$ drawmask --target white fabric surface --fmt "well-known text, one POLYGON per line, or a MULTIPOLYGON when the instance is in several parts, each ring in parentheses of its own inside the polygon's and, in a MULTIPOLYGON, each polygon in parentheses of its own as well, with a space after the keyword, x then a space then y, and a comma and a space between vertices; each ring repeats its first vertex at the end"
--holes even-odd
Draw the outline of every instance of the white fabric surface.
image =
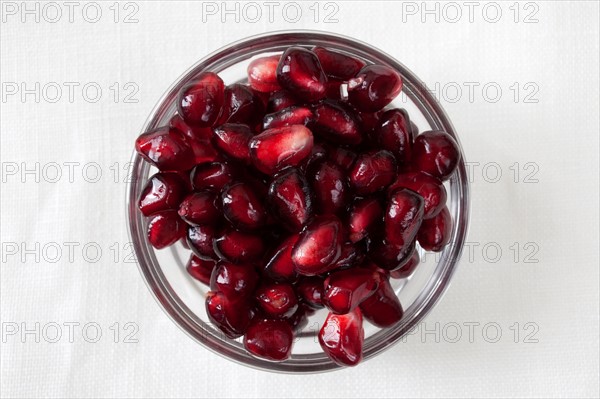
MULTIPOLYGON (((456 9, 439 2, 440 22, 424 12, 422 2, 333 2, 329 9, 322 2, 317 24, 309 2, 299 2, 303 15, 296 24, 283 19, 281 1, 270 24, 265 3, 257 2, 265 15, 255 24, 251 8, 237 21, 204 14, 202 2, 120 2, 118 23, 114 22, 113 2, 99 3, 103 14, 97 24, 84 21, 80 2, 70 23, 67 6, 59 1, 63 16, 54 23, 56 9, 41 2, 39 23, 30 14, 23 24, 19 2, 3 2, 1 32, 1 159, 2 163, 1 218, 2 263, 1 272, 1 397, 405 397, 508 396, 595 397, 599 396, 598 177, 599 89, 598 2, 520 2, 518 23, 511 2, 496 2, 503 14, 497 23, 487 22, 482 13, 487 3, 477 3, 471 23, 466 4, 458 2, 463 17, 455 24, 456 9), (159 308, 143 282, 135 264, 127 263, 124 166, 129 160, 136 135, 156 101, 175 78, 205 54, 249 35, 277 29, 321 29, 353 36, 393 54, 432 87, 447 85, 442 104, 454 122, 469 162, 480 162, 473 176, 470 242, 478 243, 470 260, 467 252, 446 296, 426 319, 427 330, 440 323, 441 337, 416 335, 357 368, 311 376, 278 375, 245 368, 210 353, 181 332, 159 308), (101 340, 91 344, 82 337, 81 327, 94 322, 103 330, 101 340), (96 104, 82 98, 81 87, 95 81, 103 90, 96 104), (82 176, 82 165, 95 162, 103 174, 98 182, 87 182, 82 176), (40 81, 40 102, 30 95, 9 94, 23 82, 29 90, 40 81), (137 324, 136 343, 124 343, 127 322, 137 324), (493 321, 503 335, 495 344, 493 327, 484 338, 481 327, 493 321), (94 264, 94 244, 87 245, 87 261, 81 251, 85 243, 97 243, 103 253, 94 264), (55 85, 43 87, 53 81, 63 88, 61 99, 53 103, 55 85), (40 179, 21 172, 39 163, 40 179), (72 102, 65 82, 79 82, 72 102), (39 244, 39 261, 23 251, 39 244), (338 22, 323 23, 324 16, 335 9, 338 22), (23 328, 33 328, 40 322, 40 334, 23 335, 23 328), (122 99, 137 86, 136 104, 122 99), (61 165, 62 176, 55 184, 53 162, 61 165), (468 322, 480 323, 470 343, 468 322), (79 162, 70 181, 66 162, 79 162), (492 103, 495 84, 503 90, 500 100, 492 103), (462 99, 453 102, 456 84, 463 88, 462 99), (69 322, 80 322, 70 343, 69 322), (461 326, 462 338, 454 344, 455 323, 461 326), (123 23, 123 18, 133 11, 138 23, 123 23), (523 101, 537 86, 536 103, 523 101), (468 95, 468 82, 477 82, 472 100, 468 95), (537 325, 536 342, 524 342, 537 325), (524 256, 539 248, 531 258, 539 263, 524 262, 524 256), (120 86, 120 99, 114 101, 114 82, 120 86), (120 322, 117 344, 111 326, 120 322), (517 183, 510 165, 519 162, 517 183), (67 245, 78 243, 70 260, 67 245), (532 12, 538 23, 522 22, 532 12), (520 247, 518 263, 514 258, 514 242, 520 247), (496 243, 503 252, 494 264, 496 243), (498 166, 503 176, 494 184, 495 173, 498 166), (520 333, 515 342, 514 323, 519 323, 520 333), (55 344, 56 324, 63 335, 55 344), (55 263, 56 251, 54 242, 63 250, 55 263), (519 99, 515 101, 515 81, 519 87, 519 99), (482 87, 491 87, 484 98, 482 87)), ((94 164, 86 170, 88 181, 95 177, 94 164)), ((486 8, 488 21, 495 17, 493 5, 486 8)), ((94 19, 94 10, 87 8, 87 18, 94 19)), ((94 338, 94 329, 88 329, 86 338, 94 338)))

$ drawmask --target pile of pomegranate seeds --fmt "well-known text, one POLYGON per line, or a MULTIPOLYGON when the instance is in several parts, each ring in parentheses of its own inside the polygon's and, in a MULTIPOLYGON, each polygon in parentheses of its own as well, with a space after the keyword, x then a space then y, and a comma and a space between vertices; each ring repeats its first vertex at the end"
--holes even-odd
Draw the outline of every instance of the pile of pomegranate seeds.
POLYGON ((441 251, 450 239, 452 224, 443 183, 455 171, 460 155, 456 142, 442 130, 419 133, 404 109, 384 109, 399 93, 403 84, 399 73, 385 65, 368 65, 361 60, 321 47, 312 48, 290 47, 285 53, 254 59, 248 66, 248 85, 236 83, 226 86, 219 76, 210 72, 202 73, 182 89, 177 100, 178 110, 168 125, 141 135, 136 142, 136 151, 160 171, 150 178, 139 199, 139 209, 148 219, 148 240, 157 250, 181 241, 192 251, 187 267, 189 274, 212 289, 206 297, 206 309, 211 321, 230 338, 244 337, 245 348, 254 356, 278 362, 290 357, 295 334, 307 325, 307 318, 317 309, 325 307, 330 312, 317 337, 325 353, 339 365, 355 365, 362 359, 363 319, 382 329, 394 325, 403 317, 403 309, 390 283, 390 278, 408 278, 420 262, 416 244, 427 251, 441 251), (343 99, 340 88, 343 84, 348 93, 343 99))

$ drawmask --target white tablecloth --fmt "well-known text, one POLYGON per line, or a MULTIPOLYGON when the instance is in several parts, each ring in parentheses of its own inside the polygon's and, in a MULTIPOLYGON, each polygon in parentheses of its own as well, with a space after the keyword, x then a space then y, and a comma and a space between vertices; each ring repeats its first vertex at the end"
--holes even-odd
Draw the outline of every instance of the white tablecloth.
POLYGON ((3 1, 1 32, 1 226, 2 256, 1 279, 1 397, 190 397, 349 397, 520 396, 591 397, 599 395, 598 179, 599 121, 599 10, 597 2, 464 3, 404 2, 253 3, 219 2, 37 2, 3 1), (472 171, 472 219, 467 252, 448 292, 417 333, 385 353, 356 368, 310 376, 278 375, 244 368, 210 353, 181 332, 158 307, 130 259, 124 207, 126 170, 135 137, 156 101, 177 76, 205 54, 248 35, 283 29, 319 29, 353 36, 396 56, 438 93, 460 136, 472 171))

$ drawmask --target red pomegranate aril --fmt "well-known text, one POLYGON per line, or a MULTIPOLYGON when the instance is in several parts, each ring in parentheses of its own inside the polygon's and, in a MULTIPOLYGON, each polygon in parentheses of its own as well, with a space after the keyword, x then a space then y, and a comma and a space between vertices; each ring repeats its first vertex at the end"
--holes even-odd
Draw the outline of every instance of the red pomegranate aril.
POLYGON ((341 86, 344 82, 340 80, 329 79, 326 85, 326 98, 332 100, 338 101, 342 99, 342 97, 341 86))
POLYGON ((398 189, 389 196, 385 216, 385 238, 388 243, 401 248, 408 246, 414 239, 423 220, 424 206, 424 201, 422 197, 414 191, 407 189, 398 189))
POLYGON ((186 242, 195 255, 204 260, 217 260, 218 258, 213 247, 213 243, 216 233, 215 227, 210 225, 201 225, 199 226, 192 226, 188 228, 186 242))
POLYGON ((342 53, 321 47, 314 47, 312 50, 317 56, 326 75, 336 79, 346 80, 355 76, 366 64, 364 61, 342 53))
POLYGON ((184 133, 188 138, 199 140, 210 140, 212 133, 212 129, 209 127, 204 127, 204 128, 193 126, 188 125, 179 114, 175 114, 169 121, 169 126, 177 129, 184 133))
POLYGON ((242 336, 246 331, 250 324, 252 314, 251 309, 245 300, 237 301, 228 299, 223 293, 211 291, 207 294, 206 301, 206 311, 210 321, 216 325, 220 330, 224 332, 226 336, 232 339, 242 336))
POLYGON ((396 176, 397 167, 396 162, 392 153, 385 150, 373 151, 359 155, 349 174, 349 178, 350 184, 359 195, 368 195, 384 189, 391 184, 396 176))
POLYGON ((447 207, 444 207, 434 218, 424 220, 418 232, 417 237, 418 242, 424 250, 437 252, 441 251, 450 239, 452 227, 452 219, 447 207))
POLYGON ((341 254, 342 234, 343 227, 340 221, 334 216, 329 215, 315 218, 301 233, 298 241, 294 246, 292 253, 292 260, 298 273, 304 275, 316 275, 327 271, 329 267, 337 261, 341 254))
POLYGON ((323 160, 327 157, 327 151, 324 145, 318 143, 314 143, 313 148, 309 156, 300 166, 301 172, 306 173, 313 170, 315 165, 317 165, 323 160))
POLYGON ((404 312, 400 302, 390 283, 388 278, 384 275, 380 275, 379 285, 375 293, 363 301, 359 306, 365 319, 366 319, 374 325, 381 328, 389 327, 402 319, 404 312))
POLYGON ((225 91, 224 108, 220 120, 223 123, 239 123, 246 124, 250 126, 255 126, 261 119, 261 115, 265 114, 265 106, 261 98, 247 86, 242 84, 237 83, 226 87, 225 91))
POLYGON ((187 272, 195 279, 201 282, 206 285, 210 285, 210 281, 212 272, 216 265, 216 262, 213 260, 207 260, 201 259, 195 255, 191 254, 186 266, 187 272))
POLYGON ((333 361, 342 366, 354 366, 362 360, 362 349, 364 338, 363 322, 362 313, 358 307, 349 313, 341 315, 330 313, 326 319, 319 333, 319 341, 321 346, 324 351, 333 361))
POLYGON ((303 125, 292 125, 283 127, 270 129, 266 130, 252 138, 249 143, 250 153, 254 166, 265 174, 272 175, 288 166, 297 166, 311 154, 313 143, 313 136, 311 131, 303 125))
POLYGON ((382 114, 374 133, 382 149, 388 150, 393 153, 399 165, 410 162, 410 157, 412 142, 410 122, 405 111, 398 109, 392 109, 382 114))
POLYGON ((213 244, 215 252, 221 259, 240 264, 245 263, 250 263, 259 260, 265 251, 265 243, 259 235, 249 234, 230 228, 225 228, 214 240, 213 244))
POLYGON ((282 318, 292 316, 296 311, 298 307, 298 300, 294 289, 292 285, 284 283, 275 283, 273 284, 263 285, 258 288, 255 295, 257 301, 262 310, 271 317, 278 317, 282 318))
POLYGON ((313 214, 313 203, 310 188, 307 179, 295 168, 288 168, 275 177, 270 186, 268 194, 272 213, 290 230, 294 232, 299 230, 306 224, 313 214))
POLYGON ((270 113, 274 113, 293 106, 299 104, 298 100, 295 98, 288 92, 284 90, 280 90, 274 92, 270 94, 268 101, 267 112, 270 113))
POLYGON ((221 112, 224 102, 225 85, 221 79, 217 74, 210 72, 204 72, 183 88, 180 92, 177 102, 178 112, 186 123, 194 126, 205 127, 210 127, 216 122, 221 112))
POLYGON ((400 279, 409 277, 413 274, 420 262, 419 252, 415 249, 407 263, 406 263, 400 268, 396 270, 390 272, 390 278, 400 279))
POLYGON ((364 245, 361 245, 362 243, 355 244, 351 242, 345 242, 341 247, 341 252, 340 256, 336 262, 331 270, 346 269, 354 266, 360 263, 364 260, 365 254, 365 250, 364 245))
POLYGON ((442 131, 427 131, 417 136, 413 145, 412 156, 412 162, 415 169, 433 176, 443 181, 448 179, 455 170, 458 164, 460 157, 460 153, 457 142, 448 134, 442 131))
POLYGON ((236 172, 233 166, 225 162, 212 162, 198 165, 192 170, 191 175, 192 185, 195 190, 203 190, 207 189, 216 192, 222 190, 224 186, 230 183, 236 175, 236 172))
POLYGON ((238 182, 225 187, 221 193, 222 207, 225 218, 231 222, 235 227, 244 230, 254 230, 260 228, 266 223, 267 215, 263 204, 251 186, 246 183, 238 182))
POLYGON ((248 79, 250 86, 255 90, 259 92, 271 92, 281 89, 277 79, 277 68, 281 55, 273 55, 254 59, 249 65, 247 69, 248 79))
POLYGON ((398 175, 395 182, 387 189, 389 194, 400 188, 407 188, 416 192, 424 199, 424 219, 428 219, 438 214, 445 205, 447 197, 447 192, 441 181, 434 177, 421 172, 409 172, 398 175))
POLYGON ((143 134, 138 137, 135 144, 136 150, 144 159, 152 164, 162 171, 182 171, 191 169, 195 164, 195 155, 185 135, 176 128, 163 127, 143 134))
POLYGON ((186 191, 185 183, 177 173, 158 173, 150 177, 143 189, 138 202, 139 208, 145 217, 157 212, 177 208, 186 191))
MULTIPOLYGON (((383 113, 383 111, 379 111, 375 112, 357 112, 363 132, 368 136, 375 136, 374 130, 379 126, 381 116, 383 113)), ((378 140, 372 139, 373 142, 376 142, 378 140)))
POLYGON ((273 361, 282 361, 290 357, 294 338, 294 334, 292 328, 289 323, 284 320, 261 319, 253 321, 246 332, 244 339, 244 346, 249 353, 257 357, 273 361))
POLYGON ((189 144, 194 154, 195 160, 196 165, 204 163, 210 163, 210 162, 222 160, 222 156, 213 146, 210 140, 199 140, 189 138, 189 144))
POLYGON ((356 153, 348 149, 341 147, 332 147, 327 150, 328 158, 343 169, 349 171, 358 156, 356 153))
POLYGON ((301 280, 300 280, 296 286, 296 291, 303 302, 312 308, 317 309, 324 307, 322 301, 324 285, 324 279, 318 276, 314 276, 312 277, 305 277, 301 280))
POLYGON ((374 245, 370 252, 371 259, 381 268, 385 270, 391 271, 399 269, 405 265, 409 261, 415 246, 415 241, 410 242, 408 245, 398 246, 391 244, 384 240, 382 240, 374 245))
POLYGON ((159 250, 173 244, 186 235, 186 223, 178 216, 177 211, 169 210, 153 214, 149 219, 147 233, 148 239, 152 246, 159 250))
POLYGON ((250 158, 249 143, 253 136, 252 130, 247 125, 231 123, 226 123, 212 130, 214 134, 212 140, 215 147, 217 148, 225 154, 231 157, 244 162, 249 162, 250 158))
POLYGON ((369 269, 353 268, 334 272, 327 277, 324 282, 323 303, 331 312, 338 314, 345 314, 350 312, 375 292, 378 286, 378 275, 369 269))
POLYGON ((312 112, 309 108, 300 106, 293 106, 273 113, 268 114, 264 116, 262 126, 264 130, 286 126, 295 125, 307 125, 312 120, 314 116, 312 112))
POLYGON ((216 205, 216 196, 213 192, 206 191, 193 193, 184 198, 179 207, 178 213, 181 218, 189 224, 192 225, 211 224, 217 221, 220 217, 220 213, 216 205))
POLYGON ((345 108, 335 101, 328 100, 314 107, 314 122, 310 124, 316 133, 332 143, 347 145, 358 145, 363 139, 358 120, 345 108))
POLYGON ((342 168, 330 161, 324 161, 315 166, 310 174, 309 179, 312 185, 317 211, 323 214, 338 214, 345 209, 349 195, 349 187, 347 182, 347 178, 342 168))
POLYGON ((400 92, 402 88, 402 80, 400 75, 393 69, 387 66, 381 65, 368 65, 360 70, 356 76, 348 81, 348 100, 350 104, 358 110, 364 112, 374 112, 380 110, 390 103, 400 92))
POLYGON ((275 281, 286 281, 293 282, 297 279, 298 275, 297 273, 291 257, 294 244, 297 242, 299 236, 296 234, 285 239, 275 250, 269 261, 266 264, 263 270, 266 276, 275 281))
POLYGON ((293 93, 293 95, 303 100, 311 102, 317 101, 325 97, 327 78, 316 55, 312 51, 299 47, 290 47, 284 53, 281 58, 277 67, 277 79, 281 87, 293 93))
POLYGON ((349 214, 349 220, 348 224, 349 228, 349 238, 351 242, 355 243, 361 240, 367 236, 377 224, 383 220, 383 209, 378 198, 365 198, 358 200, 353 204, 349 214))
POLYGON ((259 280, 259 276, 255 270, 253 265, 239 265, 224 261, 219 261, 213 271, 210 280, 210 287, 212 291, 218 291, 223 293, 229 300, 241 300, 250 297, 253 293, 259 280))
POLYGON ((419 134, 419 129, 417 125, 412 121, 410 121, 410 130, 412 142, 414 142, 416 138, 419 134))

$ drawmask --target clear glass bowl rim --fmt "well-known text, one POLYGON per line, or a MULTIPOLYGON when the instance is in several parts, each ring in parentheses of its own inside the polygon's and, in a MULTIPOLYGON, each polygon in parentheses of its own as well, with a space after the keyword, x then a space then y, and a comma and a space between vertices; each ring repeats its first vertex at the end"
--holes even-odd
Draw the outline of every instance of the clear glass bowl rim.
MULTIPOLYGON (((453 126, 443 109, 425 85, 404 65, 384 52, 358 40, 338 34, 309 30, 275 31, 249 37, 227 45, 199 60, 176 80, 160 99, 147 119, 141 132, 154 129, 170 107, 181 87, 200 72, 206 70, 221 70, 241 61, 240 57, 247 58, 262 53, 282 50, 292 45, 309 46, 319 45, 349 52, 376 62, 388 65, 399 71, 403 78, 403 91, 418 107, 433 129, 444 130, 455 138, 461 150, 461 160, 456 171, 450 180, 449 194, 454 200, 448 204, 454 222, 451 241, 441 254, 437 267, 423 290, 413 304, 406 311, 403 319, 392 327, 382 330, 365 340, 363 362, 391 347, 419 324, 440 299, 448 287, 461 255, 469 224, 469 188, 463 150, 453 126)), ((130 238, 135 251, 140 272, 149 289, 165 313, 190 337, 208 349, 228 359, 256 369, 286 373, 313 373, 336 370, 341 368, 323 353, 298 355, 279 363, 258 359, 249 355, 239 343, 214 335, 213 331, 182 302, 165 277, 150 245, 147 241, 144 218, 137 206, 137 201, 150 167, 134 150, 131 160, 132 178, 128 184, 126 201, 130 238)))

